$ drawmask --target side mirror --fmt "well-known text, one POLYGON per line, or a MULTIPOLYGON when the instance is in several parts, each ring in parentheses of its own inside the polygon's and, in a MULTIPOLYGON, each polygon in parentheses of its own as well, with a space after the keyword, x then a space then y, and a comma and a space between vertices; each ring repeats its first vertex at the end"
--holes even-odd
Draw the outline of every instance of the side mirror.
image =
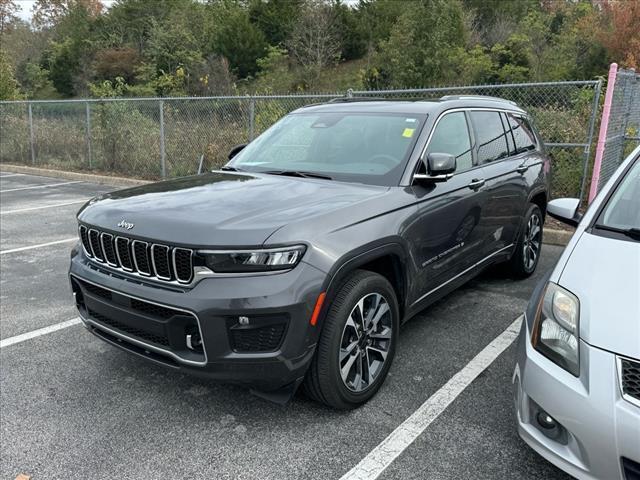
POLYGON ((580 222, 581 216, 577 211, 581 200, 574 198, 561 198, 550 201, 547 206, 547 211, 550 216, 566 224, 573 226, 577 226, 580 222))
POLYGON ((426 174, 415 174, 413 178, 424 182, 443 182, 449 180, 452 176, 456 169, 456 158, 454 155, 445 153, 428 153, 425 163, 425 168, 428 173, 426 174))
POLYGON ((234 146, 230 151, 228 155, 228 160, 231 160, 247 146, 247 144, 241 144, 234 146))

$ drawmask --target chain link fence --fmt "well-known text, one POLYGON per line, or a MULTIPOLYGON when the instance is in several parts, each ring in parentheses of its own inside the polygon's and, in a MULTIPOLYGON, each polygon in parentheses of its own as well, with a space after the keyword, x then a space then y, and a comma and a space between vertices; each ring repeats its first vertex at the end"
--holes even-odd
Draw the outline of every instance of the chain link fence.
POLYGON ((492 95, 515 101, 531 114, 554 161, 553 180, 553 196, 582 196, 584 188, 601 87, 601 81, 579 81, 573 82, 533 83, 398 90, 291 95, 201 97, 0 102, 0 162, 79 171, 87 171, 152 179, 183 176, 197 173, 200 163, 210 170, 226 163, 228 152, 233 146, 250 141, 287 113, 304 106, 343 97, 363 97, 411 100, 436 99, 446 95, 492 95))
POLYGON ((603 154, 599 171, 599 175, 596 187, 596 191, 606 184, 621 163, 640 143, 640 75, 633 70, 618 69, 613 87, 613 92, 603 154))

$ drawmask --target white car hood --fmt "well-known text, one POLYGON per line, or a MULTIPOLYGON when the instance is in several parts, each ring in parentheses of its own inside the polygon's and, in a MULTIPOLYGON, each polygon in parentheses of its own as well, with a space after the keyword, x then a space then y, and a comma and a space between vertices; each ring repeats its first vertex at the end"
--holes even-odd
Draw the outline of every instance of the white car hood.
POLYGON ((584 232, 579 239, 560 276, 559 284, 576 295, 580 302, 580 337, 591 345, 617 354, 640 359, 640 243, 607 238, 584 232))

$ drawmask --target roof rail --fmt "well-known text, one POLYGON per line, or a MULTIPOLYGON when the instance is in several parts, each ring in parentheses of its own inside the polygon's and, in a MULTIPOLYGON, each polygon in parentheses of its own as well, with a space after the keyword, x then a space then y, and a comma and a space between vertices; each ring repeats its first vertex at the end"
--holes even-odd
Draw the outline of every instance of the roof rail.
POLYGON ((332 99, 325 103, 342 103, 353 102, 376 101, 389 101, 389 99, 382 97, 370 97, 360 96, 358 97, 354 96, 348 97, 350 96, 345 96, 341 97, 337 97, 332 99))
POLYGON ((506 102, 511 104, 517 106, 517 103, 511 100, 505 99, 500 97, 481 95, 467 95, 461 94, 459 95, 446 95, 441 97, 440 100, 457 100, 472 99, 483 100, 481 99, 488 100, 496 100, 506 102))

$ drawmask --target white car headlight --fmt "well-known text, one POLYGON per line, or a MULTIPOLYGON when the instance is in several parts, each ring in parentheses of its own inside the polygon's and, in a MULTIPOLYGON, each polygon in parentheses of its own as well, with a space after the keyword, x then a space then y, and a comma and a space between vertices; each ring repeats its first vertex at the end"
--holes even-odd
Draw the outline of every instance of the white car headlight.
POLYGON ((551 360, 575 376, 579 376, 580 372, 579 351, 579 301, 577 297, 565 289, 554 283, 549 282, 538 306, 533 325, 532 342, 534 348, 551 360))

